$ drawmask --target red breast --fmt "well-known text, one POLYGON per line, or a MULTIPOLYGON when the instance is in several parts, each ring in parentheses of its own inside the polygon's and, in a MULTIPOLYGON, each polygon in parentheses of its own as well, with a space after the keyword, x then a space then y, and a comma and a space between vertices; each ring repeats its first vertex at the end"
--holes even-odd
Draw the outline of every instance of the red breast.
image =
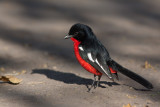
POLYGON ((74 42, 74 49, 75 55, 77 59, 83 68, 87 70, 87 71, 96 75, 102 75, 102 73, 97 70, 92 66, 84 60, 82 59, 79 53, 79 47, 78 47, 81 42, 80 42, 77 40, 73 38, 70 39, 74 42))

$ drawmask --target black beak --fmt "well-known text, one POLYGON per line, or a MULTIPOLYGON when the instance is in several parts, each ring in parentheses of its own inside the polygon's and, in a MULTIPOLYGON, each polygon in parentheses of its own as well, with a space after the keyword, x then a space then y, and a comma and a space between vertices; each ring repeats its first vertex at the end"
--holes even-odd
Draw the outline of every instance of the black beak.
POLYGON ((63 38, 66 39, 68 39, 72 37, 72 35, 67 35, 63 38))

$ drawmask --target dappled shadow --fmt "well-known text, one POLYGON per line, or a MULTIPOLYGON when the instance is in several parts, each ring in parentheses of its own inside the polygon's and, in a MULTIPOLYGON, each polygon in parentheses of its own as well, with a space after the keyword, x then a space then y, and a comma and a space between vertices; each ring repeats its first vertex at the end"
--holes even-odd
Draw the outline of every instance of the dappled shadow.
MULTIPOLYGON (((124 0, 120 1, 116 0, 110 0, 106 1, 102 0, 107 4, 101 4, 103 8, 99 8, 95 13, 86 14, 85 12, 80 9, 75 7, 71 7, 70 4, 66 4, 62 3, 61 4, 54 2, 38 0, 13 0, 15 1, 10 0, 6 0, 5 2, 10 3, 13 5, 18 5, 21 11, 17 11, 17 13, 10 16, 20 19, 20 23, 21 23, 25 22, 21 19, 29 18, 30 19, 26 21, 42 20, 43 23, 38 25, 43 26, 46 20, 53 20, 53 22, 59 20, 65 20, 65 22, 69 20, 71 20, 75 22, 80 22, 94 24, 97 26, 97 24, 100 25, 99 28, 102 32, 108 28, 110 28, 110 26, 102 21, 101 23, 101 20, 94 21, 90 15, 95 14, 100 17, 106 17, 102 15, 106 15, 106 9, 107 11, 107 16, 117 17, 123 17, 124 19, 128 19, 133 21, 140 26, 142 25, 142 26, 148 23, 150 26, 151 21, 149 24, 146 20, 144 23, 139 23, 139 20, 143 21, 144 18, 149 18, 153 21, 157 21, 158 22, 160 18, 158 17, 160 16, 158 12, 152 9, 148 8, 152 6, 154 4, 150 4, 147 2, 143 1, 139 1, 129 0, 131 1, 124 0), (110 10, 107 6, 108 2, 112 6, 113 10, 110 10), (113 14, 111 14, 112 12, 113 11, 113 14)), ((42 31, 46 32, 45 30, 41 31, 34 31, 36 30, 31 31, 30 29, 22 29, 18 27, 17 29, 13 29, 10 25, 6 27, 5 23, 1 23, 0 28, 0 38, 2 38, 18 44, 24 46, 25 44, 29 44, 34 51, 34 49, 38 50, 43 51, 50 53, 50 55, 55 55, 67 61, 74 61, 73 56, 69 53, 67 53, 67 50, 71 52, 71 48, 68 48, 59 45, 62 42, 63 36, 59 36, 60 32, 55 29, 51 32, 47 34, 43 34, 42 31), (61 40, 58 45, 58 43, 53 43, 57 40, 61 40)), ((109 36, 103 36, 103 40, 108 43, 113 37, 115 42, 118 39, 123 37, 124 33, 123 34, 122 32, 120 36, 118 36, 120 32, 113 31, 115 32, 112 32, 117 34, 115 35, 106 34, 110 31, 107 31, 105 35, 111 35, 109 36)), ((126 35, 134 42, 138 41, 142 44, 144 45, 147 43, 143 43, 142 39, 140 39, 141 35, 135 36, 131 34, 134 32, 131 32, 126 35)), ((153 62, 158 63, 160 62, 160 60, 151 55, 146 57, 153 62)), ((116 50, 112 53, 117 56, 124 56, 122 52, 116 50)), ((141 60, 142 55, 133 55, 135 54, 129 56, 134 59, 138 59, 141 60)), ((112 48, 117 44, 113 44, 109 46, 112 48)), ((64 32, 64 28, 61 28, 60 31, 64 32)), ((87 5, 92 6, 92 3, 87 5)), ((38 23, 33 23, 35 24, 40 23, 42 22, 36 22, 38 23)), ((152 24, 156 25, 156 22, 152 24)), ((5 1, 0 1, 3 3, 5 1)), ((17 26, 15 25, 17 24, 13 25, 11 26, 17 26)), ((120 27, 123 28, 123 26, 120 27)), ((90 10, 89 8, 88 11, 90 10)))
POLYGON ((61 5, 58 4, 58 3, 46 1, 40 0, 13 0, 15 1, 9 0, 5 0, 11 3, 16 3, 14 4, 18 5, 22 7, 22 10, 16 15, 19 16, 21 18, 26 18, 34 20, 47 20, 58 19, 60 17, 64 17, 68 20, 73 20, 86 22, 90 21, 83 15, 82 14, 83 12, 82 11, 78 9, 76 10, 72 7, 70 7, 61 3, 61 5))
MULTIPOLYGON (((136 24, 138 24, 140 26, 150 26, 148 27, 153 26, 151 27, 155 28, 159 27, 160 18, 160 14, 159 9, 160 9, 158 4, 160 3, 158 0, 153 1, 145 0, 146 1, 142 0, 119 0, 121 1, 117 0, 100 0, 106 3, 106 5, 109 3, 113 3, 113 7, 116 8, 116 7, 118 8, 114 11, 113 9, 113 13, 115 13, 113 17, 118 18, 118 17, 121 18, 132 21, 136 24)), ((125 22, 124 25, 125 27, 125 22)), ((123 28, 123 25, 122 26, 123 28)))
MULTIPOLYGON (((42 74, 47 76, 48 78, 63 82, 67 84, 73 84, 82 85, 86 85, 88 88, 88 85, 91 85, 93 81, 92 79, 87 79, 76 75, 72 73, 68 73, 57 71, 46 69, 34 69, 32 72, 32 74, 37 74, 35 73, 40 74, 42 74)), ((118 83, 112 82, 100 81, 100 84, 105 84, 109 86, 115 85, 119 85, 118 83)), ((104 88, 104 86, 100 85, 100 87, 104 88)))
MULTIPOLYGON (((42 52, 46 52, 50 55, 48 56, 56 56, 62 59, 66 60, 70 62, 71 61, 73 61, 73 55, 65 53, 68 51, 72 51, 71 50, 65 47, 58 46, 54 41, 56 41, 56 39, 60 40, 58 38, 54 37, 53 37, 50 35, 46 34, 46 35, 38 33, 39 32, 33 32, 26 30, 19 29, 14 30, 2 25, 0 27, 1 31, 0 29, 0 38, 6 40, 4 41, 8 41, 12 43, 15 43, 23 47, 26 47, 26 45, 30 48, 28 49, 42 51, 42 52)), ((62 35, 62 39, 61 37, 60 42, 62 42, 64 41, 64 37, 62 35)), ((57 35, 56 33, 53 35, 57 35)))
MULTIPOLYGON (((130 41, 132 45, 147 46, 151 48, 157 47, 159 44, 159 28, 160 16, 159 9, 150 1, 141 0, 137 1, 133 0, 118 0, 84 1, 85 5, 81 1, 77 3, 71 0, 73 2, 68 3, 56 1, 42 0, 0 0, 0 5, 3 6, 2 3, 6 1, 6 5, 0 9, 1 16, 0 21, 0 39, 17 45, 24 48, 28 51, 32 52, 36 50, 41 54, 47 52, 50 56, 54 57, 53 62, 59 63, 58 61, 62 59, 63 63, 70 64, 77 66, 78 63, 74 63, 75 61, 72 48, 68 42, 63 42, 63 37, 68 31, 70 26, 74 23, 78 22, 91 25, 94 31, 102 32, 98 38, 101 37, 102 42, 107 44, 105 44, 106 48, 109 43, 109 48, 111 55, 118 57, 123 60, 128 59, 134 59, 138 62, 139 61, 143 62, 146 60, 154 64, 160 64, 160 59, 151 52, 150 49, 142 48, 142 51, 149 51, 149 54, 146 54, 139 52, 126 55, 128 54, 120 49, 124 48, 122 44, 128 45, 130 41), (129 38, 123 41, 123 37, 129 38), (29 48, 24 47, 27 45, 29 48), (116 48, 118 46, 119 50, 116 48), (111 17, 111 21, 109 20, 111 17), (119 44, 115 43, 119 42, 119 44)), ((85 86, 91 85, 93 79, 89 79, 81 77, 72 73, 66 73, 64 72, 46 69, 34 69, 31 74, 40 74, 44 75, 50 79, 62 82, 68 84, 87 85, 85 86)), ((49 107, 54 105, 50 104, 50 102, 44 101, 41 96, 27 95, 23 92, 14 90, 6 94, 7 90, 3 87, 3 95, 12 96, 16 97, 17 99, 28 100, 28 106, 36 106, 40 105, 49 107)), ((18 59, 10 57, 6 56, 7 57, 0 56, 0 62, 1 66, 13 68, 13 67, 26 69, 28 64, 32 64, 31 61, 23 61, 14 61, 18 59)), ((160 100, 159 94, 156 94, 160 91, 151 91, 144 89, 139 89, 132 87, 140 94, 150 93, 147 97, 156 101, 160 100)), ((105 85, 109 86, 120 85, 114 82, 100 81, 103 86, 100 87, 105 88, 105 85)), ((154 73, 150 72, 149 76, 153 76, 153 84, 160 83, 156 77, 157 72, 154 73)), ((128 84, 133 85, 131 82, 126 80, 121 80, 128 84)), ((155 90, 159 90, 159 86, 155 86, 155 90)), ((145 95, 142 95, 142 99, 145 96, 145 95)), ((10 50, 8 54, 12 53, 10 50)), ((128 66, 132 66, 130 63, 128 66)), ((140 71, 142 74, 144 72, 140 71)), ((145 75, 146 77, 149 75, 145 75)))
POLYGON ((136 22, 136 20, 139 21, 141 21, 144 25, 142 18, 138 17, 140 16, 143 16, 143 18, 149 18, 153 20, 160 21, 160 15, 159 11, 153 8, 152 9, 153 4, 152 1, 146 1, 146 2, 142 0, 137 0, 139 1, 133 0, 128 0, 130 1, 126 0, 120 0, 122 1, 116 0, 109 0, 115 3, 117 3, 121 5, 122 5, 122 6, 127 8, 127 10, 124 10, 123 13, 121 12, 122 14, 126 16, 131 16, 128 18, 133 18, 136 22), (136 17, 131 17, 133 16, 138 16, 136 17))
POLYGON ((55 3, 51 3, 39 0, 15 0, 17 1, 13 1, 24 7, 25 8, 23 12, 20 14, 22 17, 26 17, 31 18, 36 20, 39 19, 44 19, 42 20, 47 19, 47 20, 55 18, 59 19, 57 18, 61 17, 66 17, 66 19, 70 20, 74 20, 76 19, 78 21, 88 22, 87 18, 84 17, 86 16, 81 15, 81 11, 77 11, 71 7, 68 7, 64 5, 58 5, 55 3), (56 12, 57 14, 57 15, 55 14, 56 12))

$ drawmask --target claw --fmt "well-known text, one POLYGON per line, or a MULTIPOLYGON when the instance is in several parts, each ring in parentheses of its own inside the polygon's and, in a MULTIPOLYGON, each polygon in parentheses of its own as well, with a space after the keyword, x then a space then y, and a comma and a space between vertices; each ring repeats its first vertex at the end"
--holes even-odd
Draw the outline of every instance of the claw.
POLYGON ((88 88, 88 92, 90 92, 90 91, 94 86, 94 89, 98 87, 99 87, 99 83, 100 83, 101 76, 98 76, 98 81, 96 81, 96 74, 95 76, 94 74, 94 79, 92 84, 90 88, 88 88), (96 85, 95 83, 96 82, 96 85))

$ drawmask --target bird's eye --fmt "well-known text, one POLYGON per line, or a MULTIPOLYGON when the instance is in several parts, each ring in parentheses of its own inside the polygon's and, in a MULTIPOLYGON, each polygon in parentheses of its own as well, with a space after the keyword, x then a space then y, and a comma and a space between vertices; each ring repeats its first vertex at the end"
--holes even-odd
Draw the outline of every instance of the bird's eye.
POLYGON ((79 32, 75 32, 74 35, 78 35, 79 32))

